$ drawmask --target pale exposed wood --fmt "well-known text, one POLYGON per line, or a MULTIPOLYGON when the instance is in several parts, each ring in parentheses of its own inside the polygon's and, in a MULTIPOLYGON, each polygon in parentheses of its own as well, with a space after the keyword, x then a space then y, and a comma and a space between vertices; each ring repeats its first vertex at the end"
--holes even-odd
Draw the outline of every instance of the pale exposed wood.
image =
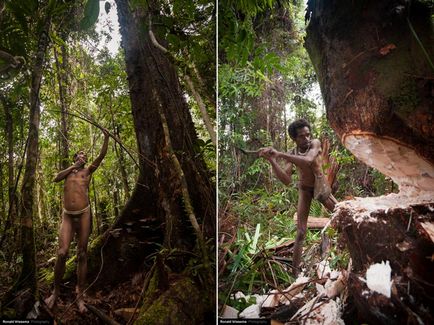
MULTIPOLYGON (((307 228, 312 229, 320 229, 324 228, 329 221, 330 220, 329 218, 313 217, 310 216, 308 217, 307 228)), ((295 213, 294 216, 294 221, 297 222, 297 213, 295 213)))

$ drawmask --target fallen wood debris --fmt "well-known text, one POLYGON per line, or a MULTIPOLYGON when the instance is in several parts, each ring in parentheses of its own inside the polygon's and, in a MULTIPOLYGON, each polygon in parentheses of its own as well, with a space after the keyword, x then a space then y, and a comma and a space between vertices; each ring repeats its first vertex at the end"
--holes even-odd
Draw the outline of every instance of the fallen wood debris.
POLYGON ((348 293, 357 311, 357 322, 375 324, 433 324, 434 320, 432 304, 432 295, 428 294, 434 288, 434 264, 431 258, 434 252, 432 225, 434 221, 434 192, 413 192, 407 191, 374 198, 356 198, 351 201, 342 202, 337 205, 332 223, 340 235, 340 241, 347 246, 354 265, 348 279, 348 293))
POLYGON ((226 305, 224 305, 221 314, 220 318, 237 318, 238 316, 239 311, 236 309, 230 306, 226 305))
MULTIPOLYGON (((330 218, 315 217, 309 216, 308 219, 307 224, 307 228, 312 229, 322 229, 327 225, 330 220, 330 218)), ((297 213, 295 213, 294 216, 294 222, 297 223, 297 213)))
MULTIPOLYGON (((411 324, 434 324, 433 310, 430 304, 432 299, 429 293, 433 287, 434 261, 434 204, 431 197, 422 193, 415 201, 412 197, 404 197, 394 194, 387 197, 369 198, 365 201, 357 198, 350 202, 339 202, 332 219, 325 219, 326 223, 339 231, 339 247, 347 247, 350 259, 347 269, 333 269, 330 264, 337 265, 333 260, 337 246, 332 248, 321 261, 317 261, 319 245, 305 252, 305 272, 309 277, 299 277, 286 289, 275 288, 256 300, 255 305, 250 306, 241 312, 239 317, 267 318, 277 323, 290 324, 344 324, 348 321, 360 323, 397 325, 403 322, 411 324)), ((280 249, 292 248, 293 242, 289 241, 271 249, 275 258, 280 249)))
POLYGON ((111 318, 103 312, 94 306, 93 306, 89 304, 85 304, 87 308, 102 320, 105 324, 112 325, 121 325, 118 322, 111 318))

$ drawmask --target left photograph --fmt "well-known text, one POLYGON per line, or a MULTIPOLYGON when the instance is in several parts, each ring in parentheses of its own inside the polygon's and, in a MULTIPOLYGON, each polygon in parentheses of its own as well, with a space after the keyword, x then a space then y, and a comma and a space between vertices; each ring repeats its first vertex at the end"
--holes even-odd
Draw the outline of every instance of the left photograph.
POLYGON ((216 228, 216 57, 215 53, 216 9, 213 1, 185 0, 161 1, 110 0, 50 1, 39 0, 9 1, 0 2, 0 114, 0 319, 14 321, 30 320, 46 324, 215 324, 216 296, 215 236, 216 228))

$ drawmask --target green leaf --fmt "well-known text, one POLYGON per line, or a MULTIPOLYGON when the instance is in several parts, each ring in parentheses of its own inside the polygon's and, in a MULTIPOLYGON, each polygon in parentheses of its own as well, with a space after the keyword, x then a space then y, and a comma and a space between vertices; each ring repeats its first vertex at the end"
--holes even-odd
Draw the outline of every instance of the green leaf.
POLYGON ((67 47, 67 45, 62 38, 61 38, 56 34, 53 32, 50 33, 50 38, 58 45, 64 46, 67 47))
POLYGON ((85 7, 83 19, 80 22, 80 29, 82 30, 86 30, 93 26, 96 22, 98 18, 99 14, 99 0, 88 0, 85 7))
POLYGON ((260 232, 261 225, 258 223, 256 226, 255 234, 253 240, 252 246, 251 247, 251 251, 250 251, 253 255, 256 251, 257 244, 261 233, 260 232))

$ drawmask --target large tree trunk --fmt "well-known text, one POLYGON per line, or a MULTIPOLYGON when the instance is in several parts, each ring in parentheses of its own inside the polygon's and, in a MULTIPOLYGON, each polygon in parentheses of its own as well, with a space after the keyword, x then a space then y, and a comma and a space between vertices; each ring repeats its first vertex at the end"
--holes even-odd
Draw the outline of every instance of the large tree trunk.
MULTIPOLYGON (((116 143, 114 145, 115 152, 117 157, 119 161, 119 168, 121 173, 125 196, 127 200, 129 200, 131 195, 130 194, 130 190, 129 186, 127 173, 124 160, 125 160, 124 155, 124 154, 120 149, 116 143)), ((115 126, 114 125, 115 134, 118 138, 119 140, 120 138, 119 127, 115 126)))
POLYGON ((355 275, 350 277, 350 290, 359 312, 359 321, 388 324, 432 322, 433 302, 430 294, 434 285, 432 255, 434 251, 434 217, 432 210, 434 198, 434 68, 432 61, 434 54, 434 36, 430 8, 427 1, 359 1, 346 2, 330 1, 309 1, 308 12, 311 16, 306 39, 306 46, 316 70, 330 123, 346 147, 359 159, 393 179, 400 189, 400 193, 377 198, 356 199, 339 204, 334 214, 334 221, 348 245, 353 262, 355 275), (369 264, 390 260, 393 283, 391 298, 369 291, 364 283, 360 282, 358 275, 363 275, 369 264))
POLYGON ((6 98, 2 96, 1 99, 5 114, 5 121, 6 123, 5 128, 7 141, 8 153, 8 208, 7 218, 5 220, 5 224, 2 236, 0 243, 0 248, 2 245, 4 240, 8 235, 8 231, 11 226, 15 224, 15 220, 17 215, 17 199, 15 183, 14 170, 14 150, 13 127, 13 118, 11 110, 11 103, 6 98))
POLYGON ((434 324, 432 294, 434 267, 433 259, 434 243, 434 203, 428 204, 420 204, 402 203, 400 198, 396 198, 395 207, 391 207, 386 211, 378 207, 367 213, 366 206, 380 206, 389 205, 394 198, 385 197, 388 202, 382 202, 377 198, 367 198, 368 203, 358 199, 341 203, 336 213, 333 221, 341 234, 341 238, 347 245, 353 261, 353 269, 349 281, 349 293, 356 306, 360 323, 381 324, 419 324, 418 319, 422 320, 424 324, 434 324), (359 277, 365 277, 367 267, 374 263, 389 261, 392 271, 391 298, 368 289, 365 283, 361 281, 359 277))
POLYGON ((46 49, 49 43, 48 34, 50 23, 50 19, 48 18, 42 31, 39 40, 32 71, 31 81, 30 104, 29 131, 29 136, 26 157, 25 170, 22 183, 20 211, 21 227, 21 242, 23 258, 21 273, 11 293, 20 292, 18 302, 21 306, 16 308, 19 317, 25 316, 32 306, 37 298, 36 264, 35 255, 35 244, 33 223, 35 214, 34 206, 35 202, 35 182, 37 163, 39 156, 39 152, 38 148, 39 142, 40 104, 39 94, 42 77, 42 71, 45 60, 46 49))
POLYGON ((69 105, 67 95, 67 84, 68 86, 67 77, 67 60, 68 60, 66 48, 62 44, 61 48, 61 52, 62 60, 60 64, 56 47, 53 49, 55 58, 57 76, 59 91, 59 96, 61 111, 61 126, 59 129, 59 134, 61 145, 61 170, 68 168, 70 165, 69 153, 69 149, 68 114, 69 105))
MULTIPOLYGON (((115 237, 113 231, 106 234, 107 243, 104 247, 104 252, 111 252, 104 257, 104 265, 111 268, 103 268, 98 283, 115 283, 130 277, 132 273, 142 268, 145 257, 156 252, 161 244, 170 251, 175 249, 200 255, 196 263, 205 265, 200 272, 200 277, 206 279, 203 303, 205 307, 199 315, 192 313, 192 323, 200 322, 207 311, 214 312, 214 271, 211 271, 207 255, 214 254, 210 245, 207 251, 199 250, 206 240, 215 236, 215 188, 211 182, 203 160, 193 148, 197 138, 189 111, 181 91, 177 74, 169 59, 152 44, 147 31, 148 14, 152 16, 152 22, 158 27, 160 22, 159 10, 157 2, 148 5, 156 11, 148 12, 147 8, 137 8, 132 13, 127 0, 116 0, 129 84, 133 118, 136 132, 140 165, 140 173, 130 199, 112 228, 117 229, 115 237)), ((172 260, 166 260, 157 267, 159 273, 165 273, 164 263, 174 272, 182 272, 191 261, 191 254, 179 254, 172 260)), ((99 270, 98 250, 90 258, 90 273, 94 274, 99 270)), ((163 291, 167 287, 161 279, 166 276, 158 276, 163 283, 159 288, 163 291)), ((147 296, 156 295, 154 286, 147 296)), ((176 314, 172 316, 172 323, 176 323, 176 314)), ((159 31, 156 27, 154 32, 159 39, 159 31)))
POLYGON ((332 1, 315 1, 306 41, 306 46, 317 73, 326 107, 328 120, 346 147, 360 159, 390 177, 401 187, 410 187, 422 190, 432 190, 434 186, 434 105, 433 86, 434 67, 430 58, 434 58, 434 40, 430 9, 426 1, 413 1, 405 7, 398 1, 354 1, 343 3, 332 1))

